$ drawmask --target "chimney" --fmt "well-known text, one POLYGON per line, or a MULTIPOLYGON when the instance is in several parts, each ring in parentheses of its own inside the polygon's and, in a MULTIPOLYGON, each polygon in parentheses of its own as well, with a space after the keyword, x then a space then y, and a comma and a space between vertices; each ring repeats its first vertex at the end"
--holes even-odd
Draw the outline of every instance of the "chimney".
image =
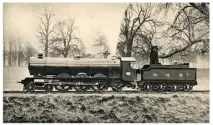
POLYGON ((38 53, 38 57, 36 58, 41 59, 43 58, 43 54, 42 53, 38 53))

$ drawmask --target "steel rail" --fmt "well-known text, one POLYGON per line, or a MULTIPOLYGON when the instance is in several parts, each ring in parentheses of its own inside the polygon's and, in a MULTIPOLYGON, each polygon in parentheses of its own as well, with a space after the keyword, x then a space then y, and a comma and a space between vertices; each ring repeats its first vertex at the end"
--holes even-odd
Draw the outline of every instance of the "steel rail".
POLYGON ((122 91, 118 92, 114 91, 51 91, 53 92, 39 91, 30 92, 22 91, 3 91, 3 94, 14 94, 18 93, 29 94, 48 94, 46 93, 53 94, 63 93, 78 94, 99 94, 97 93, 104 94, 127 94, 142 93, 154 93, 158 94, 160 93, 165 94, 169 93, 167 94, 172 93, 209 93, 209 90, 200 90, 184 91, 174 91, 176 92, 168 91, 164 91, 160 92, 154 91, 132 91, 128 90, 130 91, 122 91))

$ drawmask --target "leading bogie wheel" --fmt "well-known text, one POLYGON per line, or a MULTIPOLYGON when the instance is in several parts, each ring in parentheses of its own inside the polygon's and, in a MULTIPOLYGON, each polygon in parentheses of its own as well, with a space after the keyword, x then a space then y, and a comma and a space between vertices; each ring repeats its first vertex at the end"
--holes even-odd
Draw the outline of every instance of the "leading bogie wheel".
POLYGON ((29 83, 25 86, 25 90, 28 92, 34 92, 35 90, 35 83, 31 82, 29 83))

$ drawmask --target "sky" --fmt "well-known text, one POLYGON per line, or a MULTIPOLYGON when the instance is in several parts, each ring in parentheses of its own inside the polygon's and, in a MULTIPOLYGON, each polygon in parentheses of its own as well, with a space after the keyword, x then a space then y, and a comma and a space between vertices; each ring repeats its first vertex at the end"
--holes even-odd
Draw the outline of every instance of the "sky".
MULTIPOLYGON (((67 3, 54 3, 50 4, 53 8, 55 15, 55 20, 62 20, 70 18, 74 18, 78 29, 77 34, 86 46, 87 52, 92 52, 92 44, 94 44, 94 37, 96 37, 98 32, 104 35, 106 38, 111 50, 111 53, 114 54, 116 53, 116 47, 117 45, 121 22, 124 14, 124 10, 128 4, 124 3, 67 3)), ((38 14, 41 9, 42 4, 36 3, 4 3, 3 8, 3 17, 4 29, 7 33, 12 35, 16 37, 20 37, 24 42, 24 43, 29 42, 40 52, 42 51, 40 44, 36 36, 37 35, 37 24, 39 23, 38 18, 38 14)))

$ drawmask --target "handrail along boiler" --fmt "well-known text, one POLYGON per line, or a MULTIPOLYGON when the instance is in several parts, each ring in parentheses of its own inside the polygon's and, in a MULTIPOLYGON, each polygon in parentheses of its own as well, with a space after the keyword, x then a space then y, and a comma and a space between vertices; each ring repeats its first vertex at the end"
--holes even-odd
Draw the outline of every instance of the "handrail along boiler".
POLYGON ((38 89, 41 89, 47 91, 52 91, 55 89, 58 91, 68 91, 74 89, 77 91, 86 91, 90 90, 97 91, 102 91, 107 90, 110 86, 113 91, 121 91, 123 87, 136 88, 142 91, 187 91, 192 90, 194 85, 197 85, 196 76, 196 68, 189 68, 189 64, 171 65, 161 65, 158 60, 158 56, 157 47, 153 46, 151 49, 150 58, 150 65, 144 65, 143 68, 138 68, 135 57, 126 57, 107 59, 100 59, 82 58, 79 56, 72 58, 55 58, 45 57, 44 58, 42 54, 38 54, 38 57, 31 57, 28 66, 29 72, 32 77, 27 77, 19 82, 24 85, 23 86, 24 91, 32 92, 38 89))

